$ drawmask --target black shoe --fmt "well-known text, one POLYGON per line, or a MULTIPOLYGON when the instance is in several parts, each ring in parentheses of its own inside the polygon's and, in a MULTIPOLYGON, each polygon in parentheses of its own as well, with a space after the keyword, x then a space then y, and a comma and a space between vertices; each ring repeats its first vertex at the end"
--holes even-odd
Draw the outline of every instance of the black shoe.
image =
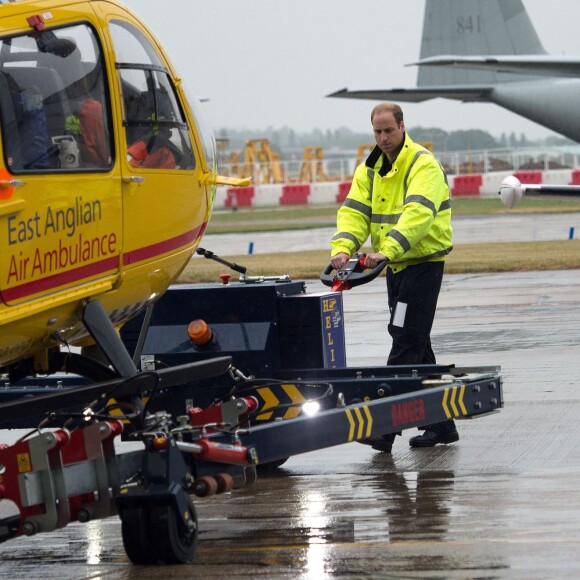
POLYGON ((369 438, 358 441, 365 445, 370 445, 373 450, 379 451, 385 453, 391 453, 392 447, 396 434, 388 434, 379 437, 369 438))
POLYGON ((411 438, 409 442, 411 447, 431 447, 440 444, 447 444, 455 442, 459 440, 459 435, 457 431, 453 431, 442 433, 428 429, 426 429, 423 434, 411 438))

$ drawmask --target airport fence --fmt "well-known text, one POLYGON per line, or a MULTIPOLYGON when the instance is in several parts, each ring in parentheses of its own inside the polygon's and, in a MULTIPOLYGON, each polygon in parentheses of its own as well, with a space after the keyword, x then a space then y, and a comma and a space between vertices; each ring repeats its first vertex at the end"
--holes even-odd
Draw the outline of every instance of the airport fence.
MULTIPOLYGON (((434 152, 449 175, 484 174, 495 172, 546 171, 562 169, 574 169, 580 167, 580 148, 570 147, 568 148, 544 148, 471 150, 446 152, 434 152)), ((253 185, 285 183, 345 182, 350 180, 357 165, 362 160, 350 153, 346 153, 342 156, 334 156, 328 159, 308 160, 293 159, 270 162, 261 161, 249 166, 243 163, 220 163, 220 173, 230 176, 251 177, 253 185)))

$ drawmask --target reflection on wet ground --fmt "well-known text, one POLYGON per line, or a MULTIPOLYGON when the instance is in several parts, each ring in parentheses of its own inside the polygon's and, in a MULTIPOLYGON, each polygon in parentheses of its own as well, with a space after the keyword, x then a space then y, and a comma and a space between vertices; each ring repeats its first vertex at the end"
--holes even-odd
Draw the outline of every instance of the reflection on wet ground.
MULTIPOLYGON (((198 504, 202 530, 195 565, 162 567, 164 578, 211 577, 326 578, 337 577, 452 578, 481 577, 548 578, 567 577, 575 569, 580 532, 578 504, 569 505, 560 499, 560 492, 570 495, 570 486, 578 482, 577 474, 562 473, 558 485, 540 473, 424 471, 397 471, 396 459, 368 454, 367 450, 353 444, 354 456, 364 456, 365 472, 355 475, 293 475, 293 469, 283 470, 276 476, 263 477, 255 487, 198 504)), ((75 524, 62 532, 14 542, 10 551, 3 549, 2 577, 89 578, 153 578, 162 573, 158 567, 133 567, 126 562, 121 546, 119 522, 112 520, 86 525, 75 524)))
MULTIPOLYGON (((254 486, 205 500, 196 500, 200 529, 197 562, 187 566, 137 567, 128 564, 122 545, 119 519, 71 525, 56 533, 20 538, 0 545, 0 578, 224 578, 483 578, 551 579, 579 577, 580 568, 580 391, 578 378, 580 353, 580 273, 576 271, 446 277, 434 330, 434 346, 440 361, 460 365, 502 365, 506 407, 498 414, 458 423, 461 439, 457 444, 429 449, 409 449, 408 440, 416 430, 397 438, 390 456, 356 443, 294 457, 274 473, 261 475, 254 486)), ((378 281, 344 295, 348 365, 380 364, 388 351, 383 281, 378 281)), ((311 282, 308 291, 318 291, 317 282, 311 282)))

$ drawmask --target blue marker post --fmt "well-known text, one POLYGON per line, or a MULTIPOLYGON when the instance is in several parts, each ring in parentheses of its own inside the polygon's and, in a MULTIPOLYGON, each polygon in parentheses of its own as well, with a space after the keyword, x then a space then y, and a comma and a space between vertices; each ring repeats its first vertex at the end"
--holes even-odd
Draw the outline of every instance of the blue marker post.
POLYGON ((248 249, 248 254, 251 255, 253 254, 254 243, 250 241, 248 249))
POLYGON ((570 227, 569 232, 569 240, 573 240, 574 236, 574 227, 570 227))

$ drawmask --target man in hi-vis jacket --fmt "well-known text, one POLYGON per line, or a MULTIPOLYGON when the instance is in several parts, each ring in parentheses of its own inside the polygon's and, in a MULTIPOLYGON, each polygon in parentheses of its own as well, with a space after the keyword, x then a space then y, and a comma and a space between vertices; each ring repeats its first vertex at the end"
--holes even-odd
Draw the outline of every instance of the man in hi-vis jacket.
MULTIPOLYGON (((428 150, 416 143, 406 134, 402 109, 394 103, 380 103, 372 110, 371 119, 376 145, 366 161, 357 167, 349 193, 337 214, 337 230, 331 241, 331 264, 337 271, 360 249, 370 234, 372 251, 365 259, 365 266, 372 269, 381 261, 387 261, 386 275, 390 316, 388 328, 393 341, 387 365, 432 364, 436 363, 431 344, 430 335, 443 275, 445 257, 452 249, 451 202, 446 176, 439 162, 428 150)), ((410 439, 411 447, 428 447, 455 442, 459 437, 453 420, 421 427, 425 432, 410 439)), ((379 451, 390 452, 395 435, 391 434, 363 441, 379 451)))

